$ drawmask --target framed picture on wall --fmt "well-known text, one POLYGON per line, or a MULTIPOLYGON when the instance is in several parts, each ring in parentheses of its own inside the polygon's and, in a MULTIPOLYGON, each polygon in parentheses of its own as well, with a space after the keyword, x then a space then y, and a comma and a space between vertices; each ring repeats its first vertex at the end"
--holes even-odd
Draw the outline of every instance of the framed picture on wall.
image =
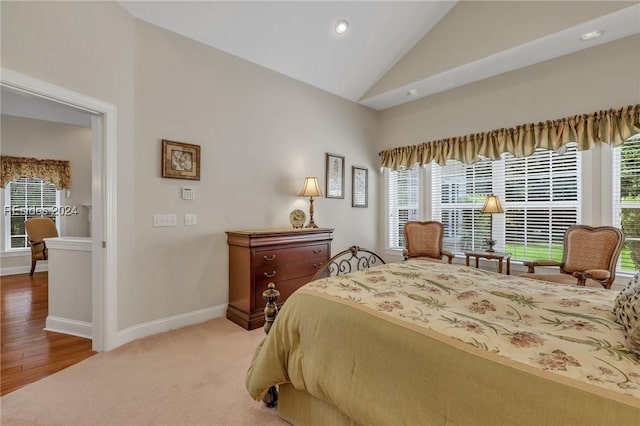
POLYGON ((352 207, 368 207, 368 169, 364 167, 356 166, 352 166, 352 207))
POLYGON ((326 153, 326 177, 325 182, 326 186, 325 190, 326 198, 344 198, 344 156, 334 154, 326 153))
POLYGON ((187 179, 194 180, 200 180, 200 146, 186 143, 162 139, 162 177, 169 178, 187 179))

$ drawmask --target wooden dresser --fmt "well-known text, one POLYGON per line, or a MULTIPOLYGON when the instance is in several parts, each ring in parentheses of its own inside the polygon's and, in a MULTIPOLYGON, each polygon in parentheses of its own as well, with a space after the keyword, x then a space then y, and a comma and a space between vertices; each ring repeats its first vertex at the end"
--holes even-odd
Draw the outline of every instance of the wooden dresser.
POLYGON ((279 306, 297 289, 311 280, 315 273, 331 256, 331 244, 333 229, 324 228, 302 229, 290 229, 274 229, 226 231, 229 250, 229 302, 226 317, 232 321, 249 330, 261 327, 264 323, 264 312, 265 302, 262 295, 271 281, 280 293, 279 306))

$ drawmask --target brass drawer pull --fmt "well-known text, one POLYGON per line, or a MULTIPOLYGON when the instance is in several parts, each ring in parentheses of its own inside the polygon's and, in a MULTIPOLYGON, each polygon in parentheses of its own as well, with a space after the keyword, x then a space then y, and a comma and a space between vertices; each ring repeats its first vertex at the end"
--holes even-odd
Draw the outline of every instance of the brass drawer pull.
POLYGON ((263 259, 266 261, 271 261, 275 259, 276 258, 276 254, 274 254, 270 256, 263 256, 263 259))
POLYGON ((315 269, 319 269, 323 264, 324 263, 319 263, 317 264, 313 264, 313 266, 315 269))
POLYGON ((322 251, 322 249, 313 249, 313 253, 316 254, 316 255, 321 253, 322 251))
POLYGON ((271 278, 275 276, 276 275, 276 271, 275 270, 271 272, 273 273, 268 274, 270 273, 264 272, 264 276, 268 278, 271 278))

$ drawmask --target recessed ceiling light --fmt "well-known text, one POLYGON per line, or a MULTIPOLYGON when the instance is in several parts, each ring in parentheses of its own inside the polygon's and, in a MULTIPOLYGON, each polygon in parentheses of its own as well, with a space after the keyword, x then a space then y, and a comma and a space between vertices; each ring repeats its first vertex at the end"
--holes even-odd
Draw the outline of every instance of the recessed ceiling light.
POLYGON ((336 23, 335 31, 340 34, 346 33, 345 32, 348 30, 349 24, 350 23, 346 20, 341 20, 336 23))
POLYGON ((586 41, 599 37, 603 34, 603 31, 601 30, 596 30, 582 34, 580 38, 582 41, 586 41))

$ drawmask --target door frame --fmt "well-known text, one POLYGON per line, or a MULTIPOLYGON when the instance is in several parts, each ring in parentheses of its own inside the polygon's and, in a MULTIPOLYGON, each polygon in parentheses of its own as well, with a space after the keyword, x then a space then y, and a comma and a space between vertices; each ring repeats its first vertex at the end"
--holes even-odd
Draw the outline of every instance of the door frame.
POLYGON ((43 98, 87 112, 91 114, 92 140, 92 213, 91 224, 92 248, 92 349, 99 352, 113 349, 116 344, 117 321, 117 185, 117 109, 114 105, 14 71, 0 66, 0 85, 31 95, 43 98))

